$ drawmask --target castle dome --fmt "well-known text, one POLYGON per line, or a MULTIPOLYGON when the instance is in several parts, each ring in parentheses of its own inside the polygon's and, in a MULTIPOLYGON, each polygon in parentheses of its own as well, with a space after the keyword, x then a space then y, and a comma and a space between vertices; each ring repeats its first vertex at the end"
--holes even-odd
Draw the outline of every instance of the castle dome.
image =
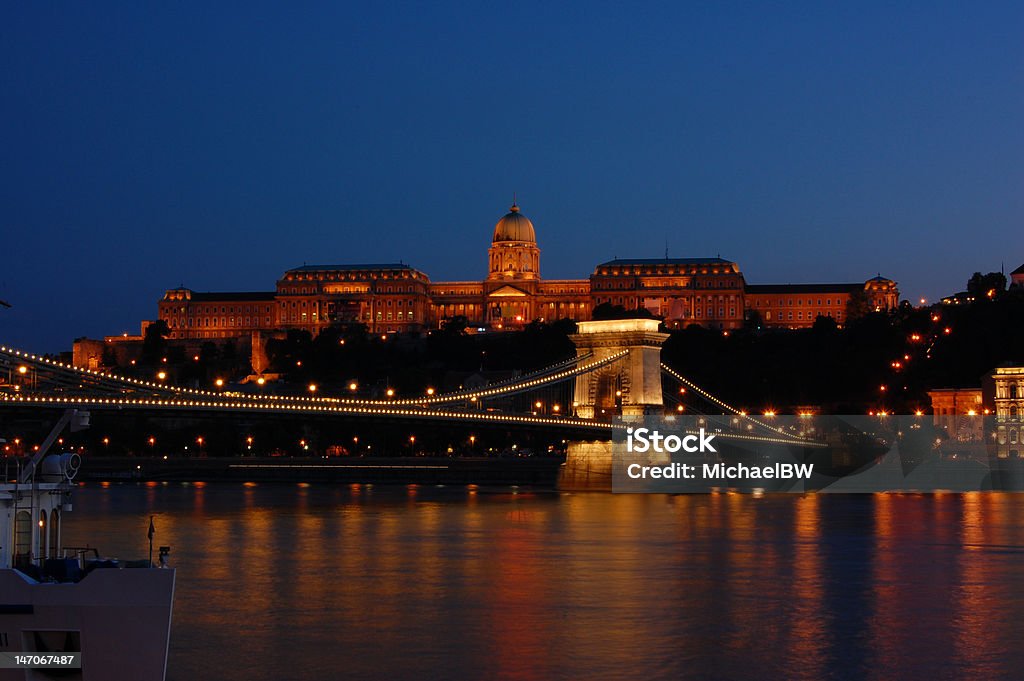
POLYGON ((536 242, 533 224, 529 219, 520 213, 517 205, 513 203, 509 212, 496 223, 492 242, 536 242))

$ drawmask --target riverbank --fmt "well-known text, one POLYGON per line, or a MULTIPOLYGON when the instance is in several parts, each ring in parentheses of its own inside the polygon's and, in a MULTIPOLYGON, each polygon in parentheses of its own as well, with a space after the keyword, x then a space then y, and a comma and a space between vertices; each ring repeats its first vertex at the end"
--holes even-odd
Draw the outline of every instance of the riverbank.
POLYGON ((176 458, 172 459, 129 457, 85 457, 77 479, 90 482, 151 481, 195 481, 308 482, 470 484, 554 487, 563 459, 557 457, 527 458, 485 458, 409 457, 395 458, 246 457, 176 458))

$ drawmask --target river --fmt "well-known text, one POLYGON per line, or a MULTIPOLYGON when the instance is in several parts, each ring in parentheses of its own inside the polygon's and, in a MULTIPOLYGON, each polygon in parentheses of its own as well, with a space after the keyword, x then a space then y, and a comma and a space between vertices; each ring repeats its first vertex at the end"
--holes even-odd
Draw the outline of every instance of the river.
POLYGON ((869 679, 1020 678, 1024 656, 1024 495, 639 495, 573 494, 510 488, 150 483, 146 485, 84 485, 76 491, 75 510, 64 517, 64 544, 98 546, 107 556, 146 557, 149 514, 155 515, 156 545, 171 545, 171 562, 178 570, 168 674, 169 680, 498 679, 716 679, 869 679))

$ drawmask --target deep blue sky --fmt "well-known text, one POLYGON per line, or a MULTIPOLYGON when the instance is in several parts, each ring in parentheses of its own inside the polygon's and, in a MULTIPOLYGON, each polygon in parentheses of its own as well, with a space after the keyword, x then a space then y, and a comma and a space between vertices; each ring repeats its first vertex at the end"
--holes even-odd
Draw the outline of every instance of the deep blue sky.
POLYGON ((906 298, 933 297, 960 289, 972 271, 1016 267, 1024 261, 1024 3, 987 3, 685 3, 642 4, 591 2, 305 4, 301 7, 215 3, 8 3, 0 28, 0 117, 4 129, 0 185, 0 297, 15 306, 0 310, 0 341, 45 352, 68 348, 75 336, 138 331, 140 319, 154 317, 161 292, 182 283, 198 290, 271 290, 282 271, 302 263, 406 261, 438 280, 483 278, 492 224, 506 211, 513 190, 537 228, 544 277, 583 277, 611 257, 660 257, 667 241, 673 257, 720 255, 738 261, 749 282, 860 281, 880 272, 898 280, 906 298))

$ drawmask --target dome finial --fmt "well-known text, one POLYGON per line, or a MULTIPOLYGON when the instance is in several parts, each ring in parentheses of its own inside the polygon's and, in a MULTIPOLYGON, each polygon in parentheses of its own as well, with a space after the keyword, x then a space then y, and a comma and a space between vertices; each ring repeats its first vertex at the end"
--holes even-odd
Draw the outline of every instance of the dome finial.
POLYGON ((514 190, 513 195, 513 200, 511 208, 510 207, 511 212, 518 212, 519 209, 517 203, 517 194, 514 190))

